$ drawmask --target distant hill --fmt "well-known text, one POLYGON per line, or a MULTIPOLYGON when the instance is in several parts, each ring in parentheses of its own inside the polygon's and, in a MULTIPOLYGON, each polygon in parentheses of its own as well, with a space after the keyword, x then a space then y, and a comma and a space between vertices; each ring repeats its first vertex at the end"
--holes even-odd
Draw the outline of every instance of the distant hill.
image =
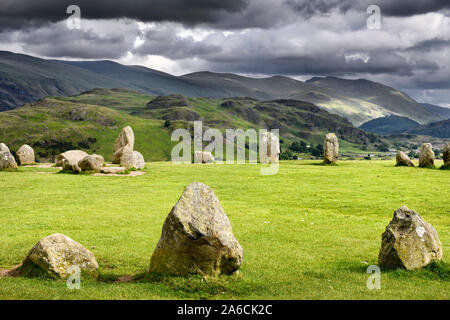
POLYGON ((388 116, 370 120, 359 127, 365 131, 375 133, 381 135, 386 135, 403 133, 409 129, 416 127, 420 124, 419 123, 410 119, 405 117, 401 117, 393 115, 388 116))
POLYGON ((420 103, 420 105, 438 117, 439 117, 443 120, 450 119, 450 108, 447 108, 431 104, 425 103, 420 103))
POLYGON ((421 125, 410 129, 406 131, 406 133, 418 135, 423 135, 435 137, 440 138, 450 138, 450 119, 446 119, 448 120, 444 120, 437 122, 430 123, 425 125, 421 125))
POLYGON ((392 114, 410 118, 422 124, 442 120, 442 113, 419 104, 405 94, 393 88, 366 80, 347 80, 333 77, 315 78, 305 82, 281 76, 276 76, 259 79, 230 74, 224 74, 208 72, 198 72, 178 77, 162 72, 140 66, 128 66, 110 61, 71 61, 47 60, 0 50, 0 110, 13 109, 24 104, 46 96, 70 96, 96 88, 121 88, 134 90, 146 94, 161 95, 182 94, 188 97, 217 98, 240 97, 244 96, 261 100, 290 99, 308 101, 324 108, 330 112, 345 117, 357 126, 372 119, 392 114))
POLYGON ((26 142, 34 148, 39 159, 50 160, 60 153, 70 149, 80 149, 101 154, 109 161, 112 157, 114 141, 123 126, 131 125, 136 135, 136 149, 143 153, 147 160, 169 160, 172 146, 176 143, 170 141, 170 133, 177 128, 192 128, 192 120, 202 120, 205 126, 216 128, 225 132, 226 128, 258 129, 263 128, 279 128, 282 142, 282 150, 286 150, 294 141, 303 141, 313 145, 323 143, 324 135, 329 132, 335 132, 339 138, 342 150, 375 150, 375 145, 385 141, 375 135, 354 127, 347 119, 331 113, 308 102, 293 100, 275 100, 261 101, 250 98, 224 98, 220 99, 184 97, 180 95, 172 96, 154 96, 123 89, 95 89, 70 97, 47 97, 10 111, 0 112, 0 142, 5 142, 13 151, 26 142))

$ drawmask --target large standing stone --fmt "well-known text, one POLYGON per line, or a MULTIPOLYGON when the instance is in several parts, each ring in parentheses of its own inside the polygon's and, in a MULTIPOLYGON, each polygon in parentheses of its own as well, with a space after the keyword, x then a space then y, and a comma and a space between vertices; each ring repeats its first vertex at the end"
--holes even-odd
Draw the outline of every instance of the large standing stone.
POLYGON ((422 217, 416 212, 404 206, 394 212, 394 216, 382 236, 382 242, 378 260, 379 266, 387 268, 405 268, 409 270, 417 269, 428 265, 432 262, 441 260, 443 253, 441 244, 436 231, 432 225, 424 221, 422 217))
POLYGON ((0 143, 0 152, 10 152, 10 150, 6 144, 4 143, 0 143))
POLYGON ((443 156, 444 166, 449 167, 450 169, 450 142, 448 143, 447 143, 443 150, 443 156))
POLYGON ((24 144, 18 149, 17 153, 18 161, 20 165, 30 164, 34 164, 35 162, 35 154, 33 148, 26 144, 24 144))
POLYGON ((399 151, 397 152, 396 161, 396 165, 399 166, 405 166, 414 167, 414 164, 410 159, 407 154, 401 151, 399 151))
POLYGON ((339 145, 337 136, 333 133, 329 133, 325 136, 324 147, 324 163, 327 164, 333 164, 337 163, 339 152, 339 145))
POLYGON ((194 163, 213 163, 215 159, 211 152, 197 151, 195 151, 194 154, 194 163))
POLYGON ((114 150, 113 163, 115 164, 119 164, 121 160, 122 155, 127 152, 132 152, 134 149, 134 143, 135 139, 133 131, 131 127, 129 126, 128 126, 123 128, 121 132, 115 141, 114 146, 114 150))
POLYGON ((10 152, 6 151, 0 151, 0 170, 16 170, 17 168, 18 167, 13 155, 10 152))
POLYGON ((432 147, 431 143, 423 143, 419 151, 419 165, 420 167, 424 167, 433 166, 434 164, 435 158, 435 154, 432 148, 432 147))
POLYGON ((152 256, 150 264, 150 271, 163 274, 181 275, 196 274, 209 275, 230 274, 236 271, 241 265, 243 257, 243 250, 233 234, 230 222, 212 189, 206 185, 198 182, 194 182, 188 185, 181 197, 164 222, 161 237, 152 256))
POLYGON ((25 276, 48 276, 56 278, 66 278, 78 269, 82 273, 95 277, 97 276, 98 264, 93 254, 79 243, 62 234, 53 234, 42 239, 31 249, 20 268, 21 273, 25 276))
POLYGON ((128 151, 124 153, 123 154, 121 158, 120 163, 121 166, 127 168, 125 169, 130 169, 134 168, 139 170, 144 168, 145 166, 145 161, 143 155, 137 151, 128 152, 128 151))
POLYGON ((56 157, 56 166, 63 166, 63 160, 65 159, 72 165, 78 165, 78 162, 88 155, 86 152, 79 150, 71 150, 63 153, 62 153, 56 157))
POLYGON ((100 171, 102 168, 104 164, 104 157, 100 155, 92 154, 94 155, 89 155, 80 160, 78 164, 79 168, 83 171, 100 171))
POLYGON ((271 163, 278 163, 279 161, 280 148, 279 141, 278 137, 274 134, 270 132, 265 132, 261 135, 262 140, 260 143, 263 152, 262 153, 260 149, 260 163, 264 164, 271 163), (264 146, 266 146, 266 152, 264 152, 264 146))

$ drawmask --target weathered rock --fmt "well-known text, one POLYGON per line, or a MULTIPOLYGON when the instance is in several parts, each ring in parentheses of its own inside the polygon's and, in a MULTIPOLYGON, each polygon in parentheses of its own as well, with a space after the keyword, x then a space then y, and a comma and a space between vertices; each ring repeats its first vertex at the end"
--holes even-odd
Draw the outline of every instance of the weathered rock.
POLYGON ((213 163, 215 159, 211 152, 195 151, 194 154, 194 163, 213 163))
POLYGON ((188 185, 177 203, 173 208, 164 223, 161 237, 152 256, 149 271, 162 274, 181 275, 196 274, 209 275, 230 274, 236 271, 241 265, 243 257, 243 250, 233 234, 229 220, 212 189, 204 184, 195 182, 188 185))
POLYGON ((30 164, 34 164, 35 162, 35 154, 33 148, 26 144, 24 144, 18 149, 17 153, 18 161, 20 165, 30 164))
POLYGON ((337 163, 339 154, 339 145, 337 136, 333 133, 329 133, 325 136, 324 147, 324 163, 327 164, 333 164, 337 163))
POLYGON ((49 276, 55 278, 66 278, 78 270, 82 273, 95 277, 97 276, 98 264, 93 254, 79 243, 62 234, 53 234, 42 239, 30 250, 20 269, 22 275, 31 277, 38 276, 49 276))
POLYGON ((0 152, 10 152, 10 150, 6 144, 4 143, 0 143, 0 152))
POLYGON ((74 165, 78 165, 78 162, 88 155, 86 152, 79 150, 72 150, 62 153, 56 157, 56 166, 63 166, 63 160, 65 159, 70 163, 74 165))
POLYGON ((261 148, 267 147, 266 152, 260 152, 260 163, 264 164, 271 163, 278 163, 279 161, 280 148, 279 141, 278 137, 274 134, 270 132, 264 132, 261 137, 262 137, 262 145, 260 142, 261 148))
POLYGON ((133 131, 131 127, 129 126, 123 128, 121 132, 115 141, 114 146, 114 150, 113 163, 115 164, 119 164, 121 160, 121 158, 123 154, 128 152, 132 152, 134 148, 134 143, 135 139, 133 131))
POLYGON ((378 261, 379 266, 386 268, 405 268, 409 270, 417 269, 429 265, 432 261, 441 261, 443 253, 441 244, 436 231, 432 225, 424 221, 422 217, 416 212, 404 206, 394 212, 394 216, 382 236, 382 242, 379 254, 378 261))
POLYGON ((62 165, 63 171, 71 171, 77 173, 82 171, 77 162, 73 162, 65 158, 62 161, 62 165))
POLYGON ((17 168, 18 167, 13 155, 10 152, 6 151, 0 151, 0 170, 16 170, 17 168))
POLYGON ((444 166, 449 167, 450 169, 450 142, 448 143, 447 143, 443 150, 443 156, 444 166))
POLYGON ((432 148, 432 147, 431 143, 423 143, 419 151, 419 165, 420 167, 424 167, 433 166, 434 164, 435 158, 435 154, 432 148))
POLYGON ((143 155, 137 151, 132 151, 134 152, 126 152, 122 155, 120 163, 121 166, 127 168, 125 169, 130 169, 134 168, 139 170, 144 168, 145 166, 145 161, 143 155))
POLYGON ((78 164, 79 168, 83 171, 99 171, 101 170, 103 165, 104 165, 104 157, 100 155, 92 154, 94 155, 89 155, 80 160, 78 164))
POLYGON ((125 171, 127 169, 124 167, 103 167, 101 170, 102 173, 109 174, 117 174, 125 171))
POLYGON ((396 161, 396 165, 399 166, 405 166, 414 167, 414 164, 410 159, 407 154, 401 151, 399 151, 397 152, 396 161))

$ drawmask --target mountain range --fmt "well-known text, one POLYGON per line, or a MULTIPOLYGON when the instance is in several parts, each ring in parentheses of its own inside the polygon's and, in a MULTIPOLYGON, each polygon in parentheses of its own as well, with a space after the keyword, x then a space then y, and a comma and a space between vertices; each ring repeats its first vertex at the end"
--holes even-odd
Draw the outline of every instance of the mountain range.
POLYGON ((253 78, 232 74, 225 74, 209 72, 197 72, 181 76, 177 76, 140 66, 129 66, 110 61, 76 61, 48 60, 0 50, 0 110, 14 109, 25 104, 47 96, 72 96, 96 88, 121 88, 133 90, 144 94, 159 95, 181 94, 188 97, 213 98, 247 97, 260 100, 269 100, 286 99, 308 101, 330 112, 344 117, 357 126, 376 118, 393 115, 409 118, 421 124, 448 119, 446 108, 418 103, 403 92, 382 84, 363 79, 349 80, 335 77, 313 78, 305 82, 282 76, 274 76, 266 78, 253 78))

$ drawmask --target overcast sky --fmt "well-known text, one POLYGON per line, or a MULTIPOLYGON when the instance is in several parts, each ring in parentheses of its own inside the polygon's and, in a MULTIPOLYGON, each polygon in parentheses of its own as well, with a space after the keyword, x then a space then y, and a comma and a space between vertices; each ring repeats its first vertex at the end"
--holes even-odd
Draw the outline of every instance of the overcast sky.
POLYGON ((198 71, 230 72, 259 77, 280 74, 304 80, 314 76, 334 75, 349 78, 365 78, 387 84, 406 92, 419 101, 450 106, 450 0, 228 0, 137 0, 133 1, 91 0, 19 0, 0 0, 0 49, 49 58, 68 59, 110 59, 126 64, 138 64, 177 75, 198 71), (81 8, 81 29, 68 29, 66 8, 74 3, 81 8), (375 29, 367 9, 370 5, 378 5, 381 10, 381 29, 375 29))

